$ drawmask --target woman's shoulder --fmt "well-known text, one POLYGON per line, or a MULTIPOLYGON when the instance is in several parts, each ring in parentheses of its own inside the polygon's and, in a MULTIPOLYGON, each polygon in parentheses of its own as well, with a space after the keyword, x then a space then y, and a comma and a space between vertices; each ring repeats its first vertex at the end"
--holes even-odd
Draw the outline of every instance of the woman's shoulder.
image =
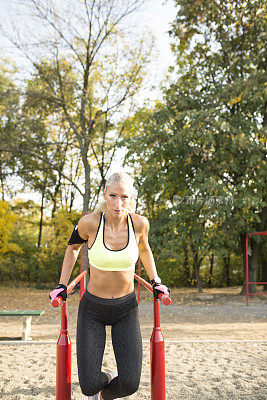
POLYGON ((83 233, 89 235, 90 232, 95 231, 98 227, 100 221, 101 213, 102 212, 96 211, 88 213, 87 213, 83 215, 80 219, 78 223, 78 231, 83 233))
POLYGON ((144 216, 141 215, 137 213, 129 213, 130 217, 131 216, 134 226, 135 230, 140 233, 144 231, 147 228, 149 228, 149 223, 148 219, 144 216))

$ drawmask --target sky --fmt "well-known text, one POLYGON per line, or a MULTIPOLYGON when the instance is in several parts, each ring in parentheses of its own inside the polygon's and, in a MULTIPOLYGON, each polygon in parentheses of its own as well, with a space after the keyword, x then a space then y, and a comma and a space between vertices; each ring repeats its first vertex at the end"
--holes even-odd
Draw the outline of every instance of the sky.
MULTIPOLYGON (((146 86, 141 91, 138 97, 139 105, 147 99, 152 102, 162 96, 159 90, 160 83, 168 71, 168 67, 174 64, 174 57, 171 51, 170 46, 171 40, 168 33, 170 26, 176 15, 177 11, 177 7, 174 7, 174 3, 173 0, 148 0, 141 11, 137 13, 135 21, 136 28, 142 30, 147 29, 151 30, 155 38, 155 44, 158 51, 158 56, 154 57, 148 69, 148 76, 146 86), (151 91, 152 83, 156 87, 151 91)), ((2 21, 5 19, 10 11, 9 4, 10 4, 9 0, 0 0, 0 17, 2 21)), ((0 55, 6 56, 10 55, 10 44, 0 36, 0 55)), ((122 155, 118 153, 116 158, 111 166, 110 174, 118 170, 122 170, 121 163, 122 155)), ((34 193, 24 193, 16 197, 26 199, 31 199, 39 203, 40 203, 40 197, 34 193)), ((80 198, 75 201, 75 208, 80 208, 83 200, 80 198)), ((16 60, 17 64, 21 65, 21 58, 17 55, 16 60)))

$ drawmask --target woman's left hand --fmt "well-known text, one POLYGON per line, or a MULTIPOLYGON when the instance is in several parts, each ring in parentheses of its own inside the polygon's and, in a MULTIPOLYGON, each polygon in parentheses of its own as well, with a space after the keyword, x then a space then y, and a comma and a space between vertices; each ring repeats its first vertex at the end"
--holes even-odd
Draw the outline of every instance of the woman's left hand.
POLYGON ((153 294, 156 300, 158 300, 158 297, 159 293, 162 293, 169 296, 170 292, 170 291, 166 286, 161 283, 158 283, 156 282, 152 285, 153 289, 153 294))

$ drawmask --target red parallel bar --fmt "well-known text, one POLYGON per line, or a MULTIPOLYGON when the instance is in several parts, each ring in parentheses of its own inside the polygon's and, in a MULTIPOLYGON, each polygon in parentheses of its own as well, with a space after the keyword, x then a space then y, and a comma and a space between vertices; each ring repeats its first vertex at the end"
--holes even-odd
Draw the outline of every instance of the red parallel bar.
MULTIPOLYGON (((57 350, 56 373, 56 400, 71 400, 71 342, 68 331, 68 299, 64 303, 61 297, 57 297, 52 303, 53 307, 57 307, 63 302, 61 309, 61 328, 60 333, 57 344, 57 350)), ((85 271, 79 275, 68 285, 67 290, 68 295, 70 292, 81 279, 83 279, 87 272, 85 271)))
POLYGON ((249 296, 256 295, 267 295, 267 293, 250 293, 249 296))
MULTIPOLYGON (((161 331, 160 322, 160 302, 153 297, 154 326, 150 341, 150 353, 151 375, 151 400, 166 400, 165 379, 165 359, 164 338, 161 331)), ((135 274, 134 277, 139 282, 151 292, 153 293, 153 289, 151 285, 142 278, 135 274)), ((171 299, 167 295, 159 294, 160 301, 164 302, 167 305, 171 304, 171 299)))
POLYGON ((249 281, 248 264, 248 233, 246 236, 246 302, 248 306, 249 292, 249 281))
MULTIPOLYGON (((86 289, 86 279, 85 274, 83 278, 80 282, 80 300, 81 298, 84 293, 86 289)), ((84 244, 81 248, 81 258, 80 273, 84 272, 83 271, 83 252, 84 244)), ((86 214, 92 213, 90 212, 85 212, 81 215, 84 216, 86 214)))
MULTIPOLYGON (((134 274, 134 278, 138 281, 151 292, 153 293, 153 290, 152 285, 151 285, 146 281, 142 278, 136 274, 134 274)), ((171 304, 171 300, 168 295, 160 294, 158 296, 161 302, 162 302, 166 305, 170 305, 171 304)))
MULTIPOLYGON (((80 300, 81 298, 84 293, 86 289, 86 277, 85 275, 87 274, 84 274, 84 275, 80 282, 80 300)), ((83 245, 81 248, 81 260, 80 273, 86 272, 87 271, 83 271, 83 245)))
MULTIPOLYGON (((141 272, 141 260, 139 255, 138 266, 138 274, 140 278, 141 272)), ((140 304, 140 288, 141 284, 139 280, 138 281, 138 304, 140 304)))
POLYGON ((258 232, 246 234, 249 236, 250 235, 267 235, 267 231, 261 231, 263 232, 258 232))
POLYGON ((267 235, 267 231, 263 231, 261 232, 257 232, 246 234, 246 302, 248 306, 248 300, 250 295, 266 295, 266 293, 249 293, 249 284, 267 284, 267 282, 249 282, 249 278, 248 263, 248 236, 255 235, 267 235))

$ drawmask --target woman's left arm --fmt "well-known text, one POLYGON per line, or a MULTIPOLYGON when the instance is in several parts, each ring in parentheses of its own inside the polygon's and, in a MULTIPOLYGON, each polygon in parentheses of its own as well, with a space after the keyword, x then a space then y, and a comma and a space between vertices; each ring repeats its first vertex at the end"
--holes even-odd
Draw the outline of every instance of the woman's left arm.
POLYGON ((139 239, 139 245, 138 243, 140 257, 142 262, 149 277, 151 284, 153 288, 153 294, 156 300, 158 299, 158 295, 161 293, 168 295, 170 294, 170 290, 166 286, 162 284, 157 272, 153 255, 150 247, 148 242, 149 222, 144 216, 144 224, 141 235, 139 239))
POLYGON ((148 219, 144 217, 143 217, 145 222, 142 231, 142 233, 139 239, 139 243, 138 244, 140 257, 146 271, 148 275, 150 280, 152 280, 156 277, 158 276, 157 272, 153 255, 148 241, 149 223, 148 219))

